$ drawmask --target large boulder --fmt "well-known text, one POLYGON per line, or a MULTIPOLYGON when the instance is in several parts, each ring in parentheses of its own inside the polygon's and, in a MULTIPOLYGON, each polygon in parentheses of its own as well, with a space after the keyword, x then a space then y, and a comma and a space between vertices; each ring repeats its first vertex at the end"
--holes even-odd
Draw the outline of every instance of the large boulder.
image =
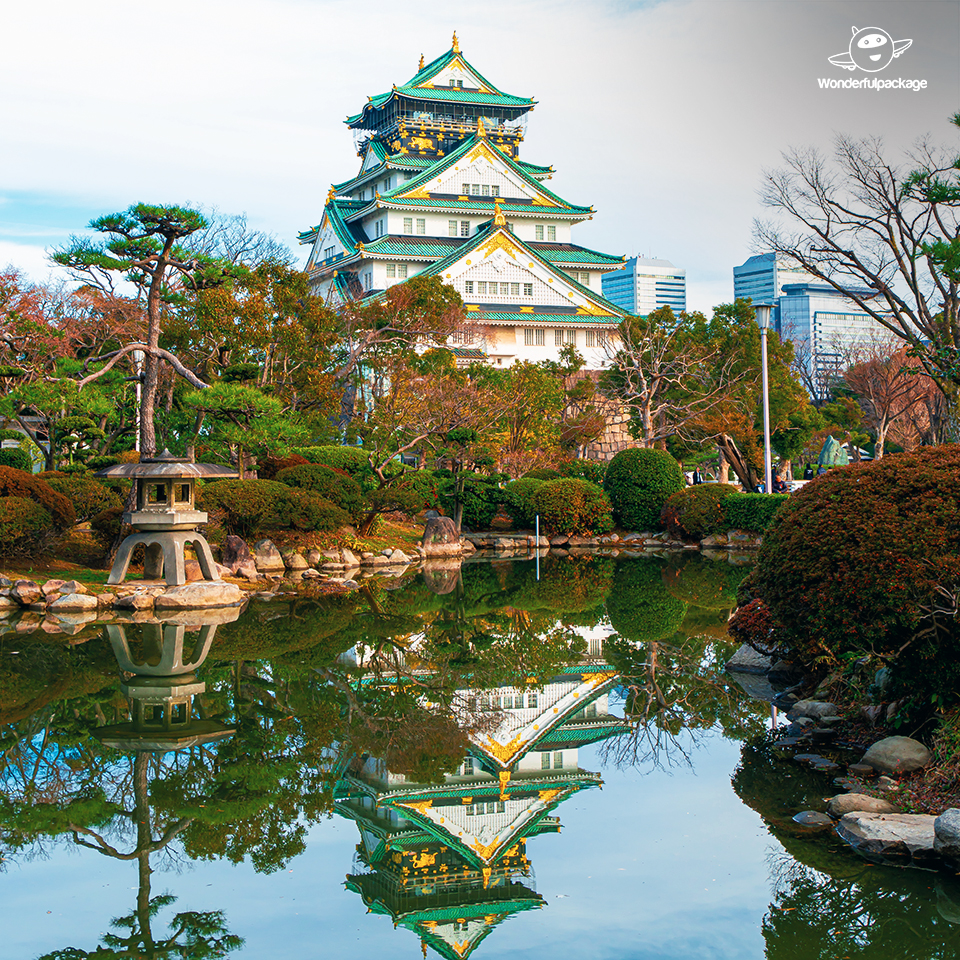
POLYGON ((442 516, 428 518, 421 543, 425 556, 444 556, 459 555, 462 551, 459 533, 454 522, 451 518, 442 516))
POLYGON ((49 606, 49 611, 56 614, 67 613, 96 612, 98 605, 97 597, 87 594, 73 593, 58 597, 49 606))
POLYGON ((934 844, 935 851, 943 857, 951 868, 955 870, 960 869, 960 809, 954 808, 949 808, 937 817, 934 824, 935 835, 934 844))
POLYGON ((252 549, 251 554, 260 573, 265 574, 277 573, 283 575, 285 568, 283 559, 277 547, 267 538, 256 543, 252 549))
POLYGON ((228 567, 231 573, 235 573, 241 564, 251 559, 251 552, 249 547, 243 539, 234 535, 229 535, 224 538, 221 550, 221 562, 224 567, 228 567))
POLYGON ((453 592, 457 587, 460 581, 461 565, 459 560, 437 560, 426 563, 422 570, 423 579, 427 588, 436 595, 445 595, 453 592))
POLYGON ((829 702, 810 700, 804 700, 795 702, 787 714, 789 720, 794 720, 800 717, 808 717, 815 720, 829 716, 837 716, 839 709, 836 705, 829 702))
POLYGON ((931 751, 923 744, 911 738, 899 736, 892 736, 879 741, 871 746, 860 761, 871 766, 880 773, 890 775, 901 775, 921 769, 929 765, 933 759, 931 751))
POLYGON ((932 866, 939 858, 934 851, 935 831, 934 825, 936 818, 931 815, 892 814, 852 812, 842 816, 837 829, 839 836, 865 858, 875 862, 932 866))
POLYGON ((171 588, 156 598, 155 606, 157 610, 183 610, 235 606, 242 602, 245 593, 235 584, 218 581, 202 581, 171 588))
POLYGON ((896 813, 897 809, 887 801, 872 796, 856 793, 835 795, 828 803, 827 810, 830 815, 837 819, 841 818, 847 814, 855 812, 874 813, 896 813))
POLYGON ((769 672, 772 662, 770 657, 760 653, 744 643, 726 664, 725 668, 728 672, 758 675, 763 675, 769 672))
POLYGON ((43 598, 43 592, 41 586, 37 583, 30 580, 21 579, 14 582, 10 590, 10 595, 21 605, 26 606, 40 602, 43 598))

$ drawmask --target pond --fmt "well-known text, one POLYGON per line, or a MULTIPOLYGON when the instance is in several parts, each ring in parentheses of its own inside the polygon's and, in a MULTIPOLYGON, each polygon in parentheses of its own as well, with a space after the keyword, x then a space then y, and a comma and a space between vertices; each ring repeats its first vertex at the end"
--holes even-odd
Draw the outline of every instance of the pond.
POLYGON ((99 958, 510 957, 691 958, 944 958, 957 956, 960 889, 945 875, 868 865, 830 834, 806 834, 790 817, 836 791, 828 777, 778 758, 769 745, 770 704, 748 698, 722 667, 735 648, 724 629, 746 567, 685 553, 669 557, 477 562, 402 578, 366 580, 358 591, 337 597, 282 596, 238 610, 179 615, 161 623, 143 615, 71 628, 67 637, 30 617, 0 622, 0 724, 4 753, 0 808, 1 960, 99 958))

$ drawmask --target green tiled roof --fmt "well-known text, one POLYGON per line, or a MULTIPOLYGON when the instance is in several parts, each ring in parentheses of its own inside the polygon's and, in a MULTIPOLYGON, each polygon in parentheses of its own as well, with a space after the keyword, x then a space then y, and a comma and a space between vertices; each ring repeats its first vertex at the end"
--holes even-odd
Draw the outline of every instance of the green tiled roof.
POLYGON ((552 165, 537 165, 519 159, 515 162, 522 168, 533 173, 537 173, 546 174, 555 172, 552 165))
MULTIPOLYGON (((452 167, 482 140, 478 135, 472 135, 462 145, 426 170, 422 174, 382 195, 385 199, 423 185, 443 171, 452 167)), ((567 208, 572 212, 593 213, 592 207, 585 207, 569 204, 531 176, 531 174, 510 157, 488 142, 488 146, 492 146, 499 158, 523 180, 540 193, 556 202, 558 207, 567 208)), ((493 198, 489 198, 485 208, 492 210, 493 198)), ((534 207, 534 209, 546 211, 550 207, 534 207)), ((509 210, 510 204, 500 204, 509 210)))
POLYGON ((625 261, 624 257, 603 253, 586 248, 570 244, 553 244, 534 241, 527 244, 545 259, 554 264, 607 265, 621 266, 625 261))
POLYGON ((404 86, 414 86, 429 80, 448 64, 458 56, 469 70, 483 83, 492 90, 498 93, 503 93, 491 83, 463 56, 462 52, 456 51, 452 48, 422 68, 404 86))
POLYGON ((567 314, 542 314, 477 310, 470 310, 467 318, 483 321, 507 321, 533 323, 537 325, 562 324, 580 325, 585 324, 615 324, 620 322, 620 316, 614 313, 609 316, 599 316, 573 313, 567 314))
MULTIPOLYGON (((476 201, 462 201, 455 199, 401 199, 387 195, 381 195, 381 201, 386 205, 415 208, 419 207, 447 209, 454 212, 483 213, 493 214, 493 201, 498 198, 480 198, 476 201)), ((500 198, 501 210, 506 214, 526 214, 531 216, 550 217, 569 215, 592 215, 595 211, 590 207, 571 205, 562 205, 552 206, 516 203, 510 203, 508 199, 500 198)))
POLYGON ((445 258, 454 250, 460 247, 463 241, 453 238, 422 237, 402 235, 385 236, 364 246, 367 252, 372 255, 404 257, 415 259, 420 258, 424 259, 445 258))

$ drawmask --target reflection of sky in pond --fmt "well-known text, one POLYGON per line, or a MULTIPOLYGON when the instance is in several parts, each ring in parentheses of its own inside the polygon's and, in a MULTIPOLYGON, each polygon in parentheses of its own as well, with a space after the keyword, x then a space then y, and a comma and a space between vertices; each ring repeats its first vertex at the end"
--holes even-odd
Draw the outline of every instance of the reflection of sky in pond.
MULTIPOLYGON (((603 790, 582 791, 556 811, 563 821, 563 833, 531 839, 528 851, 546 907, 510 918, 482 942, 474 957, 507 958, 541 954, 548 957, 743 958, 764 956, 759 926, 770 900, 767 853, 775 845, 757 815, 739 802, 728 780, 740 757, 737 744, 712 735, 695 756, 695 770, 680 767, 672 772, 607 769, 603 790)), ((307 851, 274 875, 257 875, 249 865, 203 862, 175 864, 155 856, 154 892, 174 891, 179 899, 173 909, 226 910, 230 929, 247 940, 236 956, 287 958, 342 956, 417 957, 421 950, 415 934, 401 928, 394 930, 388 917, 368 915, 361 899, 343 888, 344 875, 350 871, 358 835, 355 824, 335 817, 312 828, 307 851)), ((52 846, 50 859, 10 864, 1 881, 5 935, 0 945, 1 960, 20 960, 71 944, 93 945, 112 917, 127 913, 135 896, 136 865, 109 860, 62 845, 52 846)), ((595 747, 580 748, 580 763, 584 769, 602 769, 595 747)))

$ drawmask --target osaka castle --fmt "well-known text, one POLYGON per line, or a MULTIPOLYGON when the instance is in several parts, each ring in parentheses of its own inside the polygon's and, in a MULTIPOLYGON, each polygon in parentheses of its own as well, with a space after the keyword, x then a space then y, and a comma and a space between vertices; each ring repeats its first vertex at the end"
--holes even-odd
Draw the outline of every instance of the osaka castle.
POLYGON ((391 286, 418 275, 436 275, 456 289, 465 303, 469 323, 451 337, 450 345, 462 359, 484 359, 495 365, 553 359, 566 344, 574 345, 590 370, 602 367, 607 345, 624 313, 600 294, 602 274, 622 267, 625 260, 571 243, 572 226, 593 217, 595 209, 562 199, 545 185, 555 168, 523 161, 519 155, 527 118, 537 101, 501 92, 464 57, 454 33, 451 50, 419 68, 409 80, 369 99, 360 112, 347 118, 361 162, 356 176, 330 187, 321 223, 299 235, 302 243, 312 245, 307 268, 314 292, 331 303, 384 296, 391 286))

